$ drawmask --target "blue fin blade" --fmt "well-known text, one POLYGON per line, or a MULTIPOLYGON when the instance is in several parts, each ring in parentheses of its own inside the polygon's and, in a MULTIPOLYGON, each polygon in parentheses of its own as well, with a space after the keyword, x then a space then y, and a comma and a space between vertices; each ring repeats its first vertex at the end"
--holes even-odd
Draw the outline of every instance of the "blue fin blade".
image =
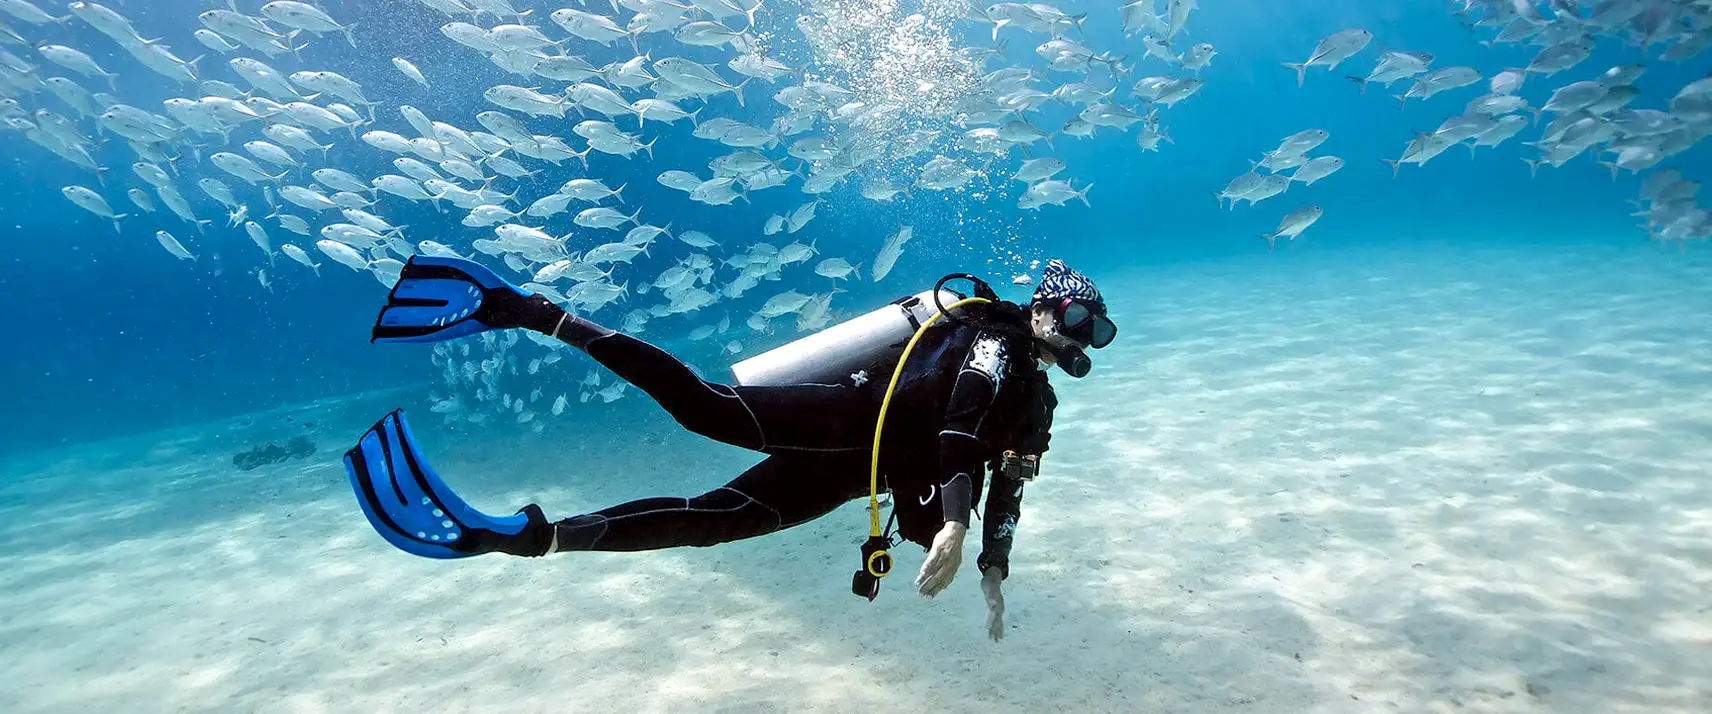
POLYGON ((528 520, 522 513, 499 517, 487 515, 473 508, 446 485, 422 456, 401 410, 389 414, 363 435, 356 446, 346 453, 344 461, 348 475, 366 517, 381 536, 397 548, 422 557, 445 559, 469 557, 453 548, 470 527, 511 535, 521 532, 528 520))

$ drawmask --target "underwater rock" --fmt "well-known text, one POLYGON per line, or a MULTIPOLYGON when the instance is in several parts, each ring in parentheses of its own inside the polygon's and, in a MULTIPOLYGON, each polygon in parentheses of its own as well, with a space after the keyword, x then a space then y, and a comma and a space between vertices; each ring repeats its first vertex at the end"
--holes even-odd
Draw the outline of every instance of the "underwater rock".
POLYGON ((251 470, 264 465, 279 463, 289 460, 305 458, 315 453, 316 447, 306 436, 296 436, 282 445, 273 443, 257 446, 234 455, 232 461, 239 470, 251 470))

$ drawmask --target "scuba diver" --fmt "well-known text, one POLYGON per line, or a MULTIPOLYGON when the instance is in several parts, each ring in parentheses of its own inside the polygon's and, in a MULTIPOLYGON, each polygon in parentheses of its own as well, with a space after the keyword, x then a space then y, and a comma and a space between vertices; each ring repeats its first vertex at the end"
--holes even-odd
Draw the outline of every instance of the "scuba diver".
POLYGON ((992 471, 983 517, 982 551, 977 561, 989 607, 989 635, 1002 636, 1002 596, 1024 483, 1032 479, 1047 445, 1056 398, 1044 370, 1055 364, 1078 379, 1091 369, 1084 350, 1108 346, 1117 331, 1093 282, 1058 260, 1050 261, 1028 307, 1006 302, 972 275, 949 275, 933 289, 733 366, 735 385, 708 382, 660 348, 569 313, 542 296, 510 284, 480 264, 465 259, 416 256, 407 263, 372 331, 373 342, 434 342, 496 329, 525 328, 570 344, 648 395, 684 428, 706 437, 767 455, 728 483, 698 496, 646 498, 553 522, 533 503, 508 516, 488 516, 465 503, 429 468, 399 410, 379 421, 344 457, 350 479, 371 524, 394 546, 422 557, 455 558, 495 552, 530 557, 572 551, 637 551, 716 544, 760 536, 814 520, 855 499, 868 496, 870 531, 852 590, 872 600, 891 564, 892 533, 880 529, 878 493, 890 492, 899 535, 929 549, 915 584, 922 595, 935 596, 951 583, 959 567, 971 510, 982 494, 983 471, 992 471), (976 282, 976 298, 965 298, 941 287, 958 277, 976 282))

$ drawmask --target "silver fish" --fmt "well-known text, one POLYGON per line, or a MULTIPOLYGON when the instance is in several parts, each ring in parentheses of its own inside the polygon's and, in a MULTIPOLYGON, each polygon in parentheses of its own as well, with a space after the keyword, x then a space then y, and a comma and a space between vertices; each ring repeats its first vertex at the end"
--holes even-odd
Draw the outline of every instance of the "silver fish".
POLYGON ((907 225, 903 226, 884 243, 876 256, 871 273, 873 282, 879 282, 892 270, 901 254, 903 247, 913 236, 913 229, 907 225))
POLYGON ((1258 236, 1268 241, 1269 251, 1275 245, 1275 241, 1279 238, 1285 238, 1293 240, 1323 216, 1323 209, 1318 206, 1308 206, 1296 210, 1286 215, 1281 221, 1277 230, 1268 234, 1262 234, 1258 236))
POLYGON ((1368 45, 1372 38, 1371 32, 1357 27, 1328 35, 1320 40, 1309 59, 1301 63, 1281 63, 1286 67, 1295 71, 1298 79, 1298 86, 1302 86, 1305 80, 1306 69, 1311 66, 1325 66, 1328 70, 1333 69, 1344 60, 1363 49, 1368 45))
POLYGON ((196 256, 190 253, 182 244, 179 240, 166 231, 157 231, 156 238, 159 243, 168 253, 181 260, 196 260, 196 256))

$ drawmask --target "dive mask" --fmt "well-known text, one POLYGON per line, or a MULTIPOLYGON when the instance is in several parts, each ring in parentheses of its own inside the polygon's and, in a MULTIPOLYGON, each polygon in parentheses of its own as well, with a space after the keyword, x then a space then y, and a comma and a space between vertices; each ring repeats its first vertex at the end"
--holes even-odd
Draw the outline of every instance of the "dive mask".
POLYGON ((1048 304, 1052 305, 1060 333, 1085 345, 1098 349, 1108 346, 1115 338, 1117 330, 1115 325, 1106 314, 1105 304, 1074 297, 1065 297, 1048 304))

